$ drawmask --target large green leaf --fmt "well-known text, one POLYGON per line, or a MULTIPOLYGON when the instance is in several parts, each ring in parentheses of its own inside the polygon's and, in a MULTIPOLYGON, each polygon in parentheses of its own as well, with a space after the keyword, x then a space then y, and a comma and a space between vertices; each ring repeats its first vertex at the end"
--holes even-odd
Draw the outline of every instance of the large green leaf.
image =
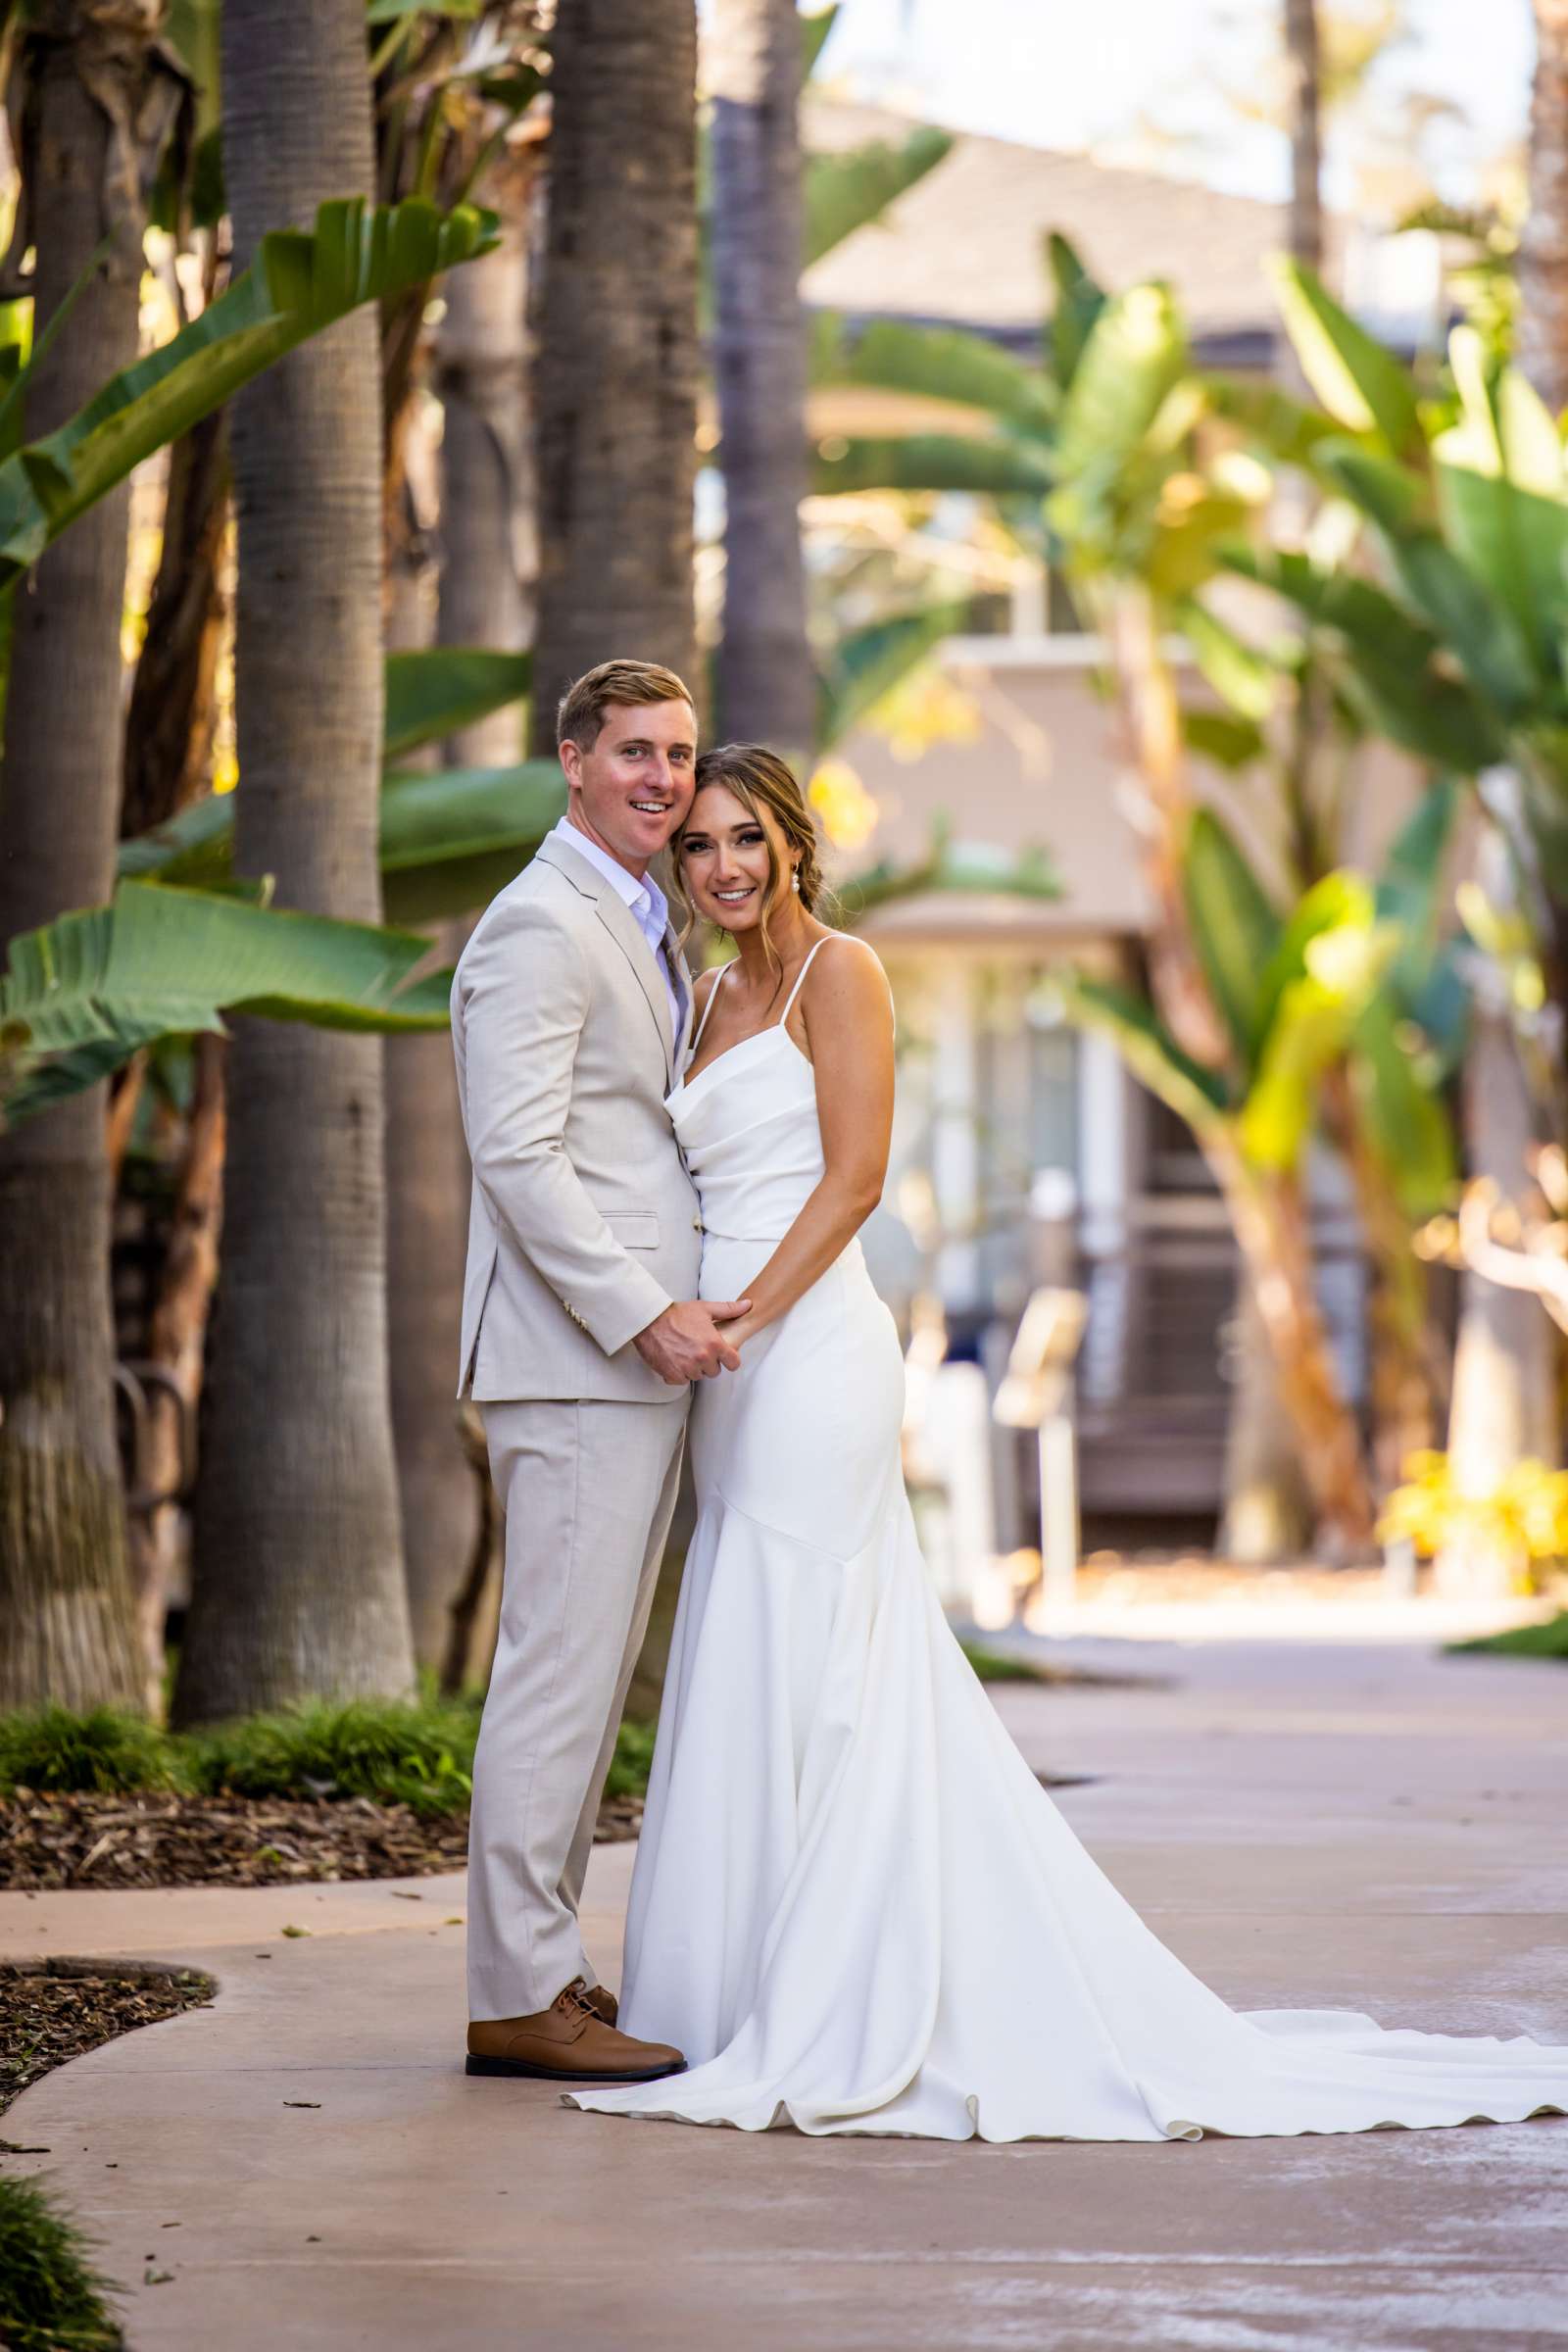
POLYGON ((1559 634, 1568 623, 1568 500, 1543 498, 1501 477, 1445 461, 1446 435, 1435 444, 1437 496, 1445 532, 1456 558, 1471 567, 1496 600, 1508 608, 1525 637, 1536 647, 1543 668, 1555 665, 1559 634))
POLYGON ((412 979, 430 943, 417 935, 267 907, 230 895, 212 895, 129 881, 121 883, 111 906, 75 911, 13 940, 0 991, 0 1039, 8 1055, 5 1118, 11 1124, 92 1083, 156 1036, 222 1028, 222 1011, 243 1011, 330 1028, 378 1031, 439 1028, 446 1023, 451 972, 412 979))
POLYGON ((1054 301, 1046 331, 1047 350, 1056 385, 1063 391, 1071 382, 1091 333, 1105 305, 1108 296, 1088 270, 1071 242, 1057 231, 1050 231, 1045 242, 1046 267, 1054 289, 1054 301))
POLYGON ((1419 530, 1388 542, 1394 570, 1407 597, 1454 654, 1478 689, 1506 716, 1522 715, 1540 696, 1544 668, 1506 602, 1436 531, 1419 530))
POLYGON ((1274 590, 1320 627, 1333 631, 1347 658, 1346 692, 1364 723, 1436 767, 1472 774, 1506 756, 1507 738, 1500 724, 1464 682, 1441 666, 1442 646, 1435 632, 1373 583, 1347 572, 1321 570, 1302 555, 1229 546, 1223 552, 1224 567, 1274 590))
POLYGON ((1445 867, 1460 805, 1460 794, 1452 778, 1443 777, 1429 785, 1389 848, 1376 887, 1375 906, 1378 917, 1396 922, 1405 943, 1397 969, 1404 976, 1429 963, 1436 947, 1446 900, 1444 884, 1445 867))
POLYGON ((805 233, 803 266, 807 268, 881 216, 893 202, 945 159, 953 144, 953 134, 922 124, 899 144, 877 141, 856 149, 808 156, 804 172, 805 233))
POLYGON ((1289 396, 1269 379, 1203 372, 1199 376, 1209 412, 1235 426, 1243 439, 1271 459, 1315 473, 1324 449, 1342 439, 1343 427, 1338 420, 1289 396))
POLYGON ((813 454, 811 487, 819 496, 879 489, 939 492, 965 491, 979 495, 1045 494, 1053 478, 1044 451, 1028 441, 989 437, 962 438, 956 435, 912 434, 824 443, 813 454))
POLYGON ((1269 717, 1276 704, 1280 673, 1274 662, 1195 598, 1181 604, 1172 616, 1205 680, 1232 710, 1255 725, 1269 717))
POLYGON ((391 653, 385 659, 384 757, 389 762, 427 743, 440 741, 528 694, 531 681, 532 653, 444 646, 391 653))
POLYGON ((1450 1205, 1459 1178, 1453 1125, 1439 1086, 1440 1069, 1423 1070, 1418 1042, 1409 1037, 1410 1023, 1401 1019, 1391 993, 1375 995, 1354 1023, 1349 1036, 1349 1075, 1367 1138, 1405 1215, 1416 1222, 1450 1205))
MULTIPOLYGON (((556 761, 526 761, 512 767, 386 776, 382 782, 380 846, 384 906, 390 919, 406 923, 437 920, 481 906, 519 867, 564 808, 564 782, 556 761)), ((151 878, 186 889, 220 887, 231 874, 235 795, 206 797, 162 826, 122 845, 118 864, 122 877, 151 878)))
POLYGON ((840 10, 836 0, 834 4, 801 17, 801 75, 803 82, 809 78, 814 70, 826 41, 836 23, 840 10))
POLYGON ((1360 876, 1334 873, 1306 894, 1286 931, 1264 981, 1265 1026, 1257 1073, 1240 1116, 1239 1137, 1244 1153, 1256 1166, 1282 1173, 1295 1168, 1314 1123, 1324 1076, 1345 1055, 1352 1031, 1382 984, 1397 946, 1397 927, 1376 921, 1371 891, 1360 876))
POLYGON ((939 643, 962 630, 968 619, 969 606, 962 600, 944 602, 886 616, 843 635, 835 646, 832 662, 818 680, 816 751, 820 754, 832 748, 939 643))
POLYGON ((1049 380, 996 343, 962 329, 927 327, 878 319, 853 339, 841 331, 831 343, 820 339, 813 372, 816 380, 873 386, 985 411, 1008 422, 1042 432, 1052 429, 1059 403, 1049 380))
POLYGON ((1057 446, 1057 472, 1069 484, 1090 470, 1100 479, 1126 464, 1152 429, 1168 396, 1182 379, 1188 363, 1185 335, 1170 288, 1153 282, 1134 287, 1107 302, 1097 318, 1066 392, 1057 446))
POLYGON ((173 440, 286 352, 366 302, 401 293, 494 245, 494 216, 465 206, 445 215, 420 199, 374 210, 355 199, 322 205, 312 231, 276 231, 264 238, 254 266, 173 338, 111 379, 79 413, 46 438, 25 446, 0 464, 0 585, 30 565, 48 543, 154 451, 173 440))
POLYGON ((1342 869, 1324 877, 1303 894, 1286 919, 1259 981, 1259 1030, 1267 1033, 1288 988, 1308 976, 1309 959, 1316 941, 1330 933, 1370 932, 1377 916, 1373 888, 1362 875, 1342 869))
POLYGON ((1268 748, 1261 728, 1256 722, 1226 711, 1184 706, 1179 713, 1183 740, 1194 755, 1225 770, 1240 771, 1261 761, 1268 748))
POLYGON ((1330 414, 1353 432, 1376 434, 1394 457, 1417 456, 1425 447, 1413 382, 1403 363, 1368 334, 1330 297, 1313 271, 1296 259, 1280 255, 1270 266, 1286 327, 1309 384, 1330 414))
POLYGON ((381 862, 384 909, 388 920, 408 924, 428 923, 480 908, 514 876, 565 808, 565 784, 558 762, 535 760, 511 768, 460 770, 387 778, 381 799, 381 862))
POLYGON ((1264 972, 1280 942, 1281 918, 1230 830, 1212 810, 1199 808, 1191 818, 1181 859, 1182 888, 1192 938, 1211 995, 1234 1041, 1243 1070, 1250 1071, 1261 1042, 1263 1006, 1261 985, 1264 972))
POLYGON ((1167 1034, 1151 1004, 1122 988, 1076 973, 1053 973, 1053 981, 1072 1021, 1111 1037, 1131 1072, 1201 1138, 1227 1117, 1231 1103, 1223 1077, 1195 1060, 1167 1034))

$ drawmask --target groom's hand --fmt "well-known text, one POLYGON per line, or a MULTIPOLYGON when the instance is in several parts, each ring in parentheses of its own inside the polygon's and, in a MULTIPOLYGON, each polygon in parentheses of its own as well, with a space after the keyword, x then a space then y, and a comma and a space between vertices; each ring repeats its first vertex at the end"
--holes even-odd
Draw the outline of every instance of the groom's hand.
POLYGON ((722 1369, 739 1369, 740 1353, 718 1326, 747 1314, 751 1301, 693 1301, 674 1302, 634 1338, 634 1345, 643 1358, 668 1385, 683 1386, 696 1379, 714 1376, 722 1369))

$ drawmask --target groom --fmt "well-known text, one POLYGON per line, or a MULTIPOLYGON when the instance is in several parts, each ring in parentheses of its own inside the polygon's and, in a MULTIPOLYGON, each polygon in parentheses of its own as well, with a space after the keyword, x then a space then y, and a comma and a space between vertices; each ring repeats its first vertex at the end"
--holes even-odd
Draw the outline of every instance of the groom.
POLYGON ((450 1004, 460 1097, 473 1174, 459 1391, 479 1402, 507 1531, 500 1630, 473 1769, 468 1889, 468 2072, 619 2082, 680 2071, 681 2052, 618 2033, 615 1998, 597 1983, 580 1938, 577 1910, 600 1799, 674 1505, 691 1383, 740 1363, 721 1327, 747 1304, 696 1300, 701 1220, 665 1105, 690 1027, 692 985, 649 860, 667 844, 693 801, 697 723, 689 689, 667 667, 616 660, 591 669, 564 697, 557 726, 568 809, 526 867, 487 907, 457 966, 450 1004))

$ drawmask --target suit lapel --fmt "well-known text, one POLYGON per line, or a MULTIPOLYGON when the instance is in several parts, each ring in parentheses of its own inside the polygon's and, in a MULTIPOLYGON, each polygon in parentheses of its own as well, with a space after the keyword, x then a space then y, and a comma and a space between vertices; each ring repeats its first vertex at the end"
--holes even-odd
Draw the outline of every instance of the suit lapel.
MULTIPOLYGON (((658 1032, 668 1082, 672 1084, 675 1072, 674 1047, 668 992, 659 962, 630 908, 589 859, 575 853, 568 844, 548 835, 535 855, 560 869, 582 895, 592 901, 601 923, 625 956, 647 1002, 658 1032)), ((690 990, 687 995, 689 1028, 690 990)))
POLYGON ((632 912, 609 885, 603 887, 595 906, 600 920, 626 956, 655 1019, 669 1080, 673 1081, 673 1040, 668 994, 659 963, 632 912))

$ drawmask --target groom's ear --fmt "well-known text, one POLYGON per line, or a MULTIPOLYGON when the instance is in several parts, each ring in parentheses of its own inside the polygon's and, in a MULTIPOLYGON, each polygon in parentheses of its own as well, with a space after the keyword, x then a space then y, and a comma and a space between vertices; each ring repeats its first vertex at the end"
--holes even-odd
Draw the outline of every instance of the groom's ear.
POLYGON ((562 740, 558 747, 558 758, 569 785, 579 785, 581 780, 582 749, 576 742, 569 737, 562 740))

